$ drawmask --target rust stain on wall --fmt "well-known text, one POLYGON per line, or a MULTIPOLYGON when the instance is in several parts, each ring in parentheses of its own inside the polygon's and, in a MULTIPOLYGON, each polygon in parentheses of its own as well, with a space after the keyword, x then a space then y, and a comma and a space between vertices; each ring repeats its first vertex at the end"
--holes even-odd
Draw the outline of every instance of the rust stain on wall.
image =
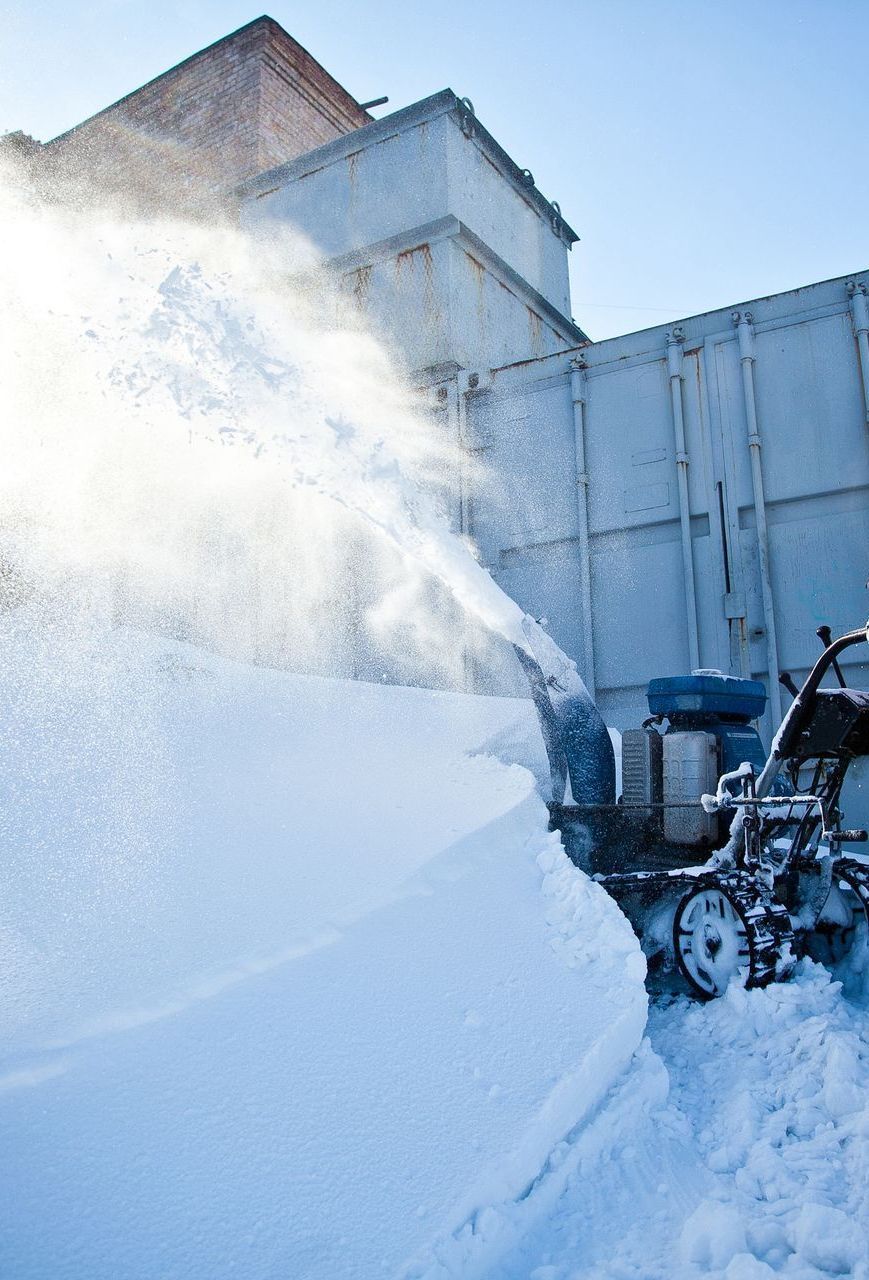
POLYGON ((358 175, 359 157, 362 151, 356 151, 348 154, 346 158, 348 171, 348 181, 352 191, 355 189, 357 183, 358 175))
POLYGON ((538 355, 542 354, 542 320, 539 314, 530 307, 526 305, 526 309, 529 320, 529 335, 531 348, 534 353, 538 355))

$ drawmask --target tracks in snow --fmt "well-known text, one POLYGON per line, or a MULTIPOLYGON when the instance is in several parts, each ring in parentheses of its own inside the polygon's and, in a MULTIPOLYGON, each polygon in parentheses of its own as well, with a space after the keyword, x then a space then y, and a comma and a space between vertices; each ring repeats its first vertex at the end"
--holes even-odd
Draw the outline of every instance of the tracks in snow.
POLYGON ((596 1148, 577 1159, 561 1197, 486 1280, 677 1280, 709 1275, 734 1280, 769 1280, 776 1275, 805 1280, 832 1275, 869 1276, 869 1013, 863 1004, 846 999, 824 969, 805 961, 793 982, 749 993, 735 986, 722 999, 703 1006, 684 997, 659 996, 650 1009, 649 1032, 653 1049, 669 1073, 670 1095, 663 1103, 643 1088, 640 1074, 635 1091, 621 1087, 621 1102, 598 1116, 596 1148))

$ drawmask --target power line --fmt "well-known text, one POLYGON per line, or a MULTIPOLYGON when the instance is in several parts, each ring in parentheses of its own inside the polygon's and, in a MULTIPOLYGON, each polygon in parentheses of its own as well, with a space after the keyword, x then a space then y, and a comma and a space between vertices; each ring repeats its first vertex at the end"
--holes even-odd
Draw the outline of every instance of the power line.
POLYGON ((634 311, 644 311, 666 313, 687 314, 691 308, 679 307, 653 307, 618 304, 604 304, 581 301, 574 304, 575 309, 582 307, 596 308, 601 309, 614 309, 634 311))

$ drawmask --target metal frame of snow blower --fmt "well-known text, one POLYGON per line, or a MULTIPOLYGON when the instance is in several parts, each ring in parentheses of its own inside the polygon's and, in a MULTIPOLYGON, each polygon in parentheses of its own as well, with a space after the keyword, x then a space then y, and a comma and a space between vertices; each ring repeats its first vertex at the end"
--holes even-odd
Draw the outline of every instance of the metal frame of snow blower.
POLYGON ((740 964, 747 987, 757 987, 788 977, 798 956, 797 934, 804 938, 817 928, 834 885, 844 892, 857 910, 869 918, 869 863, 838 856, 841 843, 866 840, 867 832, 840 829, 839 798, 848 768, 855 757, 869 754, 869 693, 847 688, 837 659, 845 649, 869 639, 866 627, 831 640, 828 628, 819 628, 824 650, 799 691, 786 674, 781 681, 795 695, 760 774, 747 765, 720 780, 717 797, 703 797, 708 812, 734 813, 728 840, 701 866, 686 866, 690 851, 662 843, 643 845, 641 813, 669 805, 550 804, 551 828, 560 830, 569 856, 608 890, 624 909, 651 958, 674 962, 698 994, 708 997, 721 991, 715 980, 697 976, 697 963, 686 967, 684 955, 713 929, 707 922, 686 941, 688 915, 705 896, 724 913, 724 899, 738 930, 740 964), (784 796, 776 780, 784 769, 790 781, 792 793, 784 796), (831 668, 838 678, 838 689, 819 688, 831 668), (800 777, 810 767, 808 785, 801 787, 800 777))

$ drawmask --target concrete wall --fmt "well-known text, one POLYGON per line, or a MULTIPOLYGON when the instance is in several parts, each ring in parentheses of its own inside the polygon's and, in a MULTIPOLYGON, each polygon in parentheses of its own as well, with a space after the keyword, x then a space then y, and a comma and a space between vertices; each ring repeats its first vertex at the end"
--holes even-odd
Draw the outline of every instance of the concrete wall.
POLYGON ((411 233, 330 263, 340 293, 350 301, 362 319, 392 350, 398 362, 426 381, 429 368, 449 362, 457 368, 479 368, 482 363, 511 361, 520 352, 540 356, 574 347, 580 332, 530 291, 460 222, 448 217, 415 229, 411 233))
POLYGON ((181 198, 186 205, 225 197, 237 183, 271 166, 297 156, 369 122, 371 118, 339 84, 271 18, 260 18, 198 53, 44 147, 41 158, 47 176, 58 183, 82 177, 112 192, 131 192, 148 205, 181 198))
POLYGON ((454 94, 447 90, 244 184, 242 222, 253 231, 275 222, 291 224, 307 234, 373 326, 392 345, 407 367, 417 372, 446 361, 464 367, 543 355, 573 346, 584 337, 570 320, 567 250, 576 235, 454 94))

